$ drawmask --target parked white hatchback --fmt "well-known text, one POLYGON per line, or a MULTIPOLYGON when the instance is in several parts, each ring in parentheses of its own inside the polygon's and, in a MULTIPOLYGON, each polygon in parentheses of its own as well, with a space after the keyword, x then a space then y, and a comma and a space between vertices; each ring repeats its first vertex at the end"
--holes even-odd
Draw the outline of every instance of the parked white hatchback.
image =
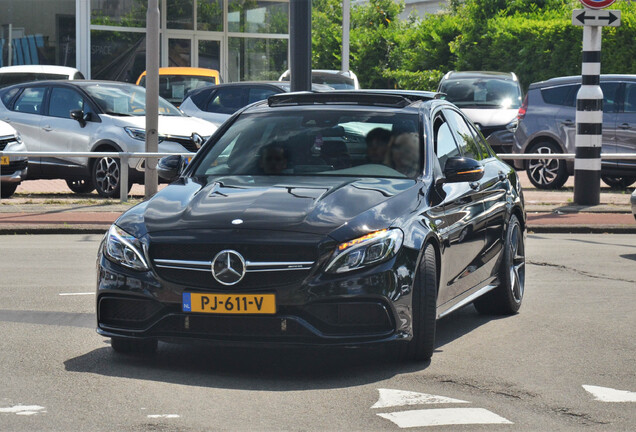
MULTIPOLYGON (((13 194, 22 180, 26 178, 27 170, 27 157, 23 156, 8 156, 2 155, 0 158, 0 190, 2 198, 8 198, 13 194)), ((10 125, 6 122, 0 121, 0 152, 25 152, 26 148, 19 133, 10 125)))
POLYGON ((0 67, 0 87, 5 87, 11 85, 33 81, 54 80, 73 80, 84 79, 84 75, 77 69, 71 67, 51 65, 17 65, 13 66, 0 67))
MULTIPOLYGON (((56 152, 145 152, 145 106, 146 90, 138 86, 121 82, 76 80, 78 81, 47 81, 26 83, 0 89, 0 120, 9 121, 21 134, 29 151, 56 152)), ((70 189, 78 193, 86 193, 96 189, 99 195, 106 197, 119 197, 121 174, 120 159, 111 157, 81 158, 60 155, 55 157, 29 158, 28 179, 58 178, 65 179, 70 189)), ((217 130, 216 126, 204 120, 187 116, 163 99, 159 97, 159 152, 181 153, 194 152, 217 130)), ((144 159, 130 159, 129 164, 129 188, 133 182, 143 183, 144 159)))

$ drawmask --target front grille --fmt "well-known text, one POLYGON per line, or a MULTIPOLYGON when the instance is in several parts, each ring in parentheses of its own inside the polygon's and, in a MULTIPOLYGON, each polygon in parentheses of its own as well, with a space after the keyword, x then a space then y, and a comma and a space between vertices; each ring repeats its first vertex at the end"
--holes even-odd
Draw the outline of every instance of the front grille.
POLYGON ((17 142, 15 137, 14 136, 10 136, 8 137, 0 137, 0 151, 3 151, 9 143, 16 142, 17 142))
POLYGON ((169 336, 173 335, 180 336, 188 335, 221 339, 230 339, 234 340, 242 338, 250 339, 257 338, 261 340, 269 338, 310 338, 314 335, 295 320, 268 316, 259 317, 251 316, 240 316, 190 315, 175 314, 167 317, 152 328, 151 333, 163 336, 169 336))
POLYGON ((317 257, 316 247, 312 245, 308 246, 296 244, 289 246, 280 247, 272 244, 270 239, 269 243, 257 244, 234 243, 230 246, 226 244, 212 244, 208 243, 200 244, 187 243, 181 244, 163 243, 153 242, 150 247, 150 255, 152 259, 167 259, 201 261, 211 261, 215 256, 219 252, 226 249, 231 249, 241 254, 246 260, 255 261, 314 261, 317 257))
POLYGON ((187 150, 191 152, 197 152, 198 148, 195 142, 190 138, 186 137, 169 136, 165 138, 168 141, 175 142, 181 145, 187 150))
POLYGON ((100 324, 116 327, 132 329, 141 329, 147 327, 152 318, 160 312, 163 307, 160 303, 147 299, 105 297, 100 299, 98 307, 98 315, 100 324))

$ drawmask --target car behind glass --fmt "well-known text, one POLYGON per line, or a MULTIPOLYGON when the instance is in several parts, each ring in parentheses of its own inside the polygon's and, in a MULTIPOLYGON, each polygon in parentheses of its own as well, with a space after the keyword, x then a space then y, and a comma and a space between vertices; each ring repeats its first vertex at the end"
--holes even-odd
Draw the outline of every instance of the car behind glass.
POLYGON ((187 166, 179 155, 160 160, 159 173, 175 182, 124 214, 112 226, 100 244, 97 268, 97 332, 110 338, 117 352, 153 352, 162 341, 203 339, 218 344, 344 346, 391 344, 408 359, 430 359, 435 347, 436 320, 471 302, 481 313, 514 314, 521 305, 525 284, 525 213, 517 174, 493 154, 479 133, 455 106, 428 93, 354 92, 282 93, 240 111, 217 132, 187 166))

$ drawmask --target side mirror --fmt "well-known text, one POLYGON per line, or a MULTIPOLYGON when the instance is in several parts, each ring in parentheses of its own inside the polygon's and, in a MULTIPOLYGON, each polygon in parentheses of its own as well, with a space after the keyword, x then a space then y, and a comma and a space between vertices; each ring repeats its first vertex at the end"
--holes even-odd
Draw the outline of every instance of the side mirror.
POLYGON ((470 158, 460 157, 451 157, 446 162, 444 172, 445 179, 442 181, 445 183, 472 182, 480 180, 484 174, 484 166, 478 161, 470 158))
POLYGON ((157 170, 158 176, 167 181, 171 182, 177 179, 181 174, 184 170, 186 165, 186 160, 183 156, 179 155, 171 155, 159 159, 157 166, 157 170))
POLYGON ((90 113, 87 113, 86 116, 82 110, 72 110, 74 111, 70 111, 70 117, 75 120, 79 122, 80 126, 83 127, 86 125, 86 121, 91 118, 90 117, 90 113))

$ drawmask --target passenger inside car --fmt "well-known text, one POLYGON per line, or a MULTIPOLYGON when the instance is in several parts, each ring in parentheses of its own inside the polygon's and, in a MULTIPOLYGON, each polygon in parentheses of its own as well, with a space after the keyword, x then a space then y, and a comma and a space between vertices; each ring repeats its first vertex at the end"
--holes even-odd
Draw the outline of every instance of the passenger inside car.
POLYGON ((263 173, 267 175, 275 175, 284 173, 288 167, 288 150, 283 146, 277 143, 273 143, 264 147, 261 152, 260 163, 260 167, 263 173))
POLYGON ((391 135, 389 130, 381 127, 377 127, 369 132, 366 137, 367 149, 367 159, 368 163, 376 164, 380 164, 384 163, 389 142, 391 135))

